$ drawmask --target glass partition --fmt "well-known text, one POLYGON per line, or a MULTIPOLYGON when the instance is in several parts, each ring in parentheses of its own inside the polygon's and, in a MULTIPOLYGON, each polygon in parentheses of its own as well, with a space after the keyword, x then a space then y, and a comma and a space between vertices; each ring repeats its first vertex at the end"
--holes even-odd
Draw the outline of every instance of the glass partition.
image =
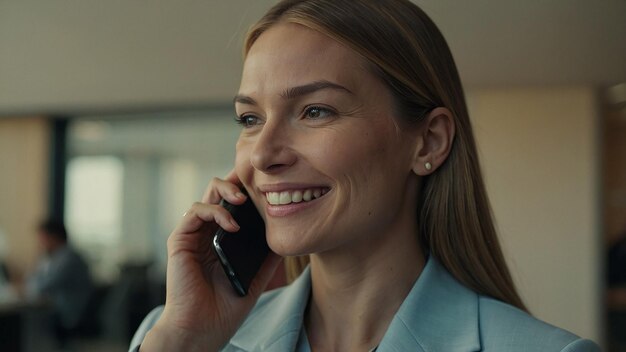
POLYGON ((68 155, 66 197, 66 219, 71 241, 87 257, 98 280, 108 282, 116 280, 121 267, 128 265, 148 265, 154 274, 164 279, 166 255, 166 239, 182 215, 194 201, 199 200, 210 179, 215 176, 222 177, 233 167, 235 144, 240 128, 233 120, 234 114, 231 109, 210 109, 212 110, 107 116, 85 116, 72 121, 68 133, 68 155))

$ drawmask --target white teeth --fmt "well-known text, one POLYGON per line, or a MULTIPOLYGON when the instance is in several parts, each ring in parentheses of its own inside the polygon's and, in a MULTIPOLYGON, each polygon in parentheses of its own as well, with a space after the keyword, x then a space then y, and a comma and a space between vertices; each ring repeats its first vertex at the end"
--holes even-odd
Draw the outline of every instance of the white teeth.
POLYGON ((276 205, 280 203, 279 200, 279 193, 275 192, 269 192, 266 194, 267 202, 273 205, 276 205))
POLYGON ((307 202, 320 197, 328 192, 328 189, 315 188, 317 189, 296 190, 292 191, 272 192, 266 192, 266 198, 269 204, 274 205, 284 205, 292 203, 298 203, 303 201, 307 202))
POLYGON ((279 203, 282 205, 291 203, 291 197, 289 193, 290 192, 284 191, 280 193, 280 196, 279 203))

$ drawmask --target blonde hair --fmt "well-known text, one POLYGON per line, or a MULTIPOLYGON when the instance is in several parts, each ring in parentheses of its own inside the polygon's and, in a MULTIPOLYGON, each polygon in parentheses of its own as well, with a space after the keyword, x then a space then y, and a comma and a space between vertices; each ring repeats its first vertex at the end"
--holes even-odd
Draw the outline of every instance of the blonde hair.
MULTIPOLYGON (((407 0, 284 0, 275 5, 248 33, 244 47, 244 57, 259 36, 270 27, 279 22, 296 23, 318 31, 353 49, 369 63, 373 73, 383 80, 394 96, 396 113, 410 123, 418 123, 434 107, 446 107, 451 111, 456 127, 454 142, 446 162, 432 174, 423 179, 423 185, 419 194, 417 219, 419 226, 419 237, 425 251, 436 258, 460 282, 477 292, 513 305, 521 309, 527 310, 516 290, 498 241, 478 160, 478 156, 460 79, 451 53, 444 38, 432 20, 419 8, 407 0)), ((298 276, 308 262, 306 256, 286 259, 286 270, 289 281, 298 276)))

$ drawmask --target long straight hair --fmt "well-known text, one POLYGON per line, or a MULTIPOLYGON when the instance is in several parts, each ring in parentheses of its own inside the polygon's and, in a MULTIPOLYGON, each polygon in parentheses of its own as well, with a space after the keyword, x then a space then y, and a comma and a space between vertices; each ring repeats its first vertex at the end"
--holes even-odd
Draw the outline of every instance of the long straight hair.
MULTIPOLYGON (((373 73, 383 80, 393 95, 397 116, 412 124, 420 122, 428 111, 436 107, 446 107, 451 111, 455 124, 455 138, 449 156, 442 166, 424 179, 419 193, 417 218, 419 229, 418 235, 425 251, 436 258, 457 280, 478 293, 489 296, 525 310, 525 306, 516 290, 499 244, 479 164, 478 155, 460 80, 452 55, 444 38, 432 20, 418 7, 407 0, 284 0, 275 5, 248 33, 244 46, 244 57, 261 34, 275 24, 281 22, 300 24, 324 34, 354 50, 368 62, 373 73)), ((286 260, 286 272, 290 280, 298 276, 308 262, 307 257, 293 257, 286 260)))

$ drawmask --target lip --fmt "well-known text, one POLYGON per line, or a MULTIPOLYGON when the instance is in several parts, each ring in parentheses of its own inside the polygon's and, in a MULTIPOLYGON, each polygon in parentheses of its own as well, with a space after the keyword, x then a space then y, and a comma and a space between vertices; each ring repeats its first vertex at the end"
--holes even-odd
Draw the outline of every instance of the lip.
POLYGON ((292 203, 285 205, 271 205, 267 202, 265 208, 267 216, 276 217, 283 217, 291 215, 299 212, 309 208, 318 204, 321 197, 319 198, 308 202, 292 203))

